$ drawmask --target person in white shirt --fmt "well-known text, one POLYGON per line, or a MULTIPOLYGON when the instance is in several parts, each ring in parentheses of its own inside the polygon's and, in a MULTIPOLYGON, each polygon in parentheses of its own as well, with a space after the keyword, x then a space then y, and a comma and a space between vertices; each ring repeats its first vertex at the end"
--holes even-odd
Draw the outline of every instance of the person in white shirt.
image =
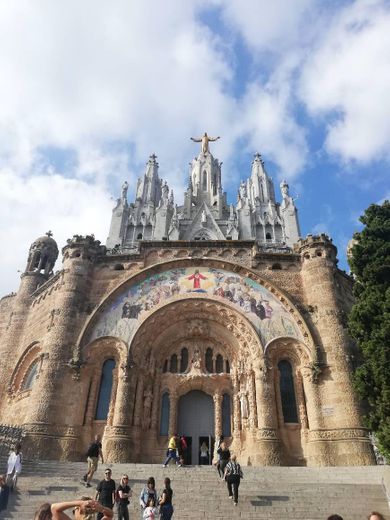
POLYGON ((21 445, 19 442, 15 447, 15 449, 10 452, 7 465, 7 482, 12 492, 16 487, 18 477, 22 470, 22 458, 21 445))

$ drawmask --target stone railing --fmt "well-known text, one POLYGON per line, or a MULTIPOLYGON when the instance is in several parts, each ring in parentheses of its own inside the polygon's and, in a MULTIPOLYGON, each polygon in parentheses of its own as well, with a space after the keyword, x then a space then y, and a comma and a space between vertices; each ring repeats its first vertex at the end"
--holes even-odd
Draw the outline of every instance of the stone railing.
POLYGON ((15 426, 9 425, 0 424, 0 455, 4 455, 8 453, 10 449, 14 447, 17 443, 21 443, 25 435, 23 428, 15 426))

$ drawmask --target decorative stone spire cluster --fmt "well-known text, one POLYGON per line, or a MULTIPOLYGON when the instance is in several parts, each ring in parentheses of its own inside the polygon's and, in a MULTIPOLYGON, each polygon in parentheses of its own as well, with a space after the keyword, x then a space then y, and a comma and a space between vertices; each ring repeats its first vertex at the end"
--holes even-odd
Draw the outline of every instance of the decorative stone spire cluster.
POLYGON ((250 177, 240 183, 236 205, 228 205, 226 195, 222 188, 221 162, 212 155, 209 149, 209 142, 219 139, 210 137, 206 133, 200 138, 190 138, 194 141, 202 143, 199 155, 190 162, 188 187, 184 195, 184 202, 182 206, 175 206, 173 194, 166 183, 159 178, 157 158, 154 154, 149 157, 144 175, 138 179, 135 202, 128 205, 127 198, 128 185, 126 181, 122 187, 122 192, 113 211, 111 226, 107 244, 107 248, 133 248, 139 240, 255 240, 259 243, 271 248, 292 247, 298 240, 300 235, 297 212, 293 199, 289 193, 289 186, 285 180, 280 184, 282 203, 276 201, 273 181, 267 174, 261 154, 255 153, 250 177))

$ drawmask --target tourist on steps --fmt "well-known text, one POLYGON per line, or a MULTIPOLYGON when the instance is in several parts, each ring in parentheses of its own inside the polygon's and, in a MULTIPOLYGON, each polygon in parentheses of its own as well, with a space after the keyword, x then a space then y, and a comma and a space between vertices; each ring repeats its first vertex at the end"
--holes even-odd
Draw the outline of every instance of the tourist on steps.
POLYGON ((223 435, 220 435, 215 444, 215 448, 214 446, 215 452, 215 457, 213 457, 217 460, 214 463, 217 468, 217 469, 219 473, 219 467, 220 455, 218 450, 221 448, 221 445, 224 439, 223 435))
POLYGON ((231 454, 225 443, 226 442, 222 442, 220 447, 217 451, 219 456, 219 461, 217 467, 219 475, 222 481, 223 480, 224 480, 225 469, 230 459, 231 454))
POLYGON ((7 465, 7 482, 12 492, 16 488, 17 482, 18 477, 22 470, 22 458, 21 445, 19 442, 11 452, 10 452, 7 465))
POLYGON ((167 476, 164 480, 165 487, 159 501, 160 509, 161 520, 170 520, 173 514, 174 509, 172 503, 173 491, 170 484, 170 480, 167 476))
POLYGON ((143 516, 143 520, 157 520, 159 516, 159 511, 157 507, 156 506, 156 501, 154 498, 150 498, 150 499, 147 506, 144 510, 143 516))
MULTIPOLYGON (((98 500, 101 505, 112 510, 115 502, 115 491, 116 487, 115 482, 111 477, 111 469, 107 468, 105 471, 105 476, 104 480, 100 481, 97 487, 96 500, 98 500)), ((98 513, 97 520, 101 520, 103 517, 102 513, 98 513)))
POLYGON ((239 464, 236 459, 236 455, 232 455, 231 460, 227 464, 225 469, 225 473, 224 475, 227 483, 229 498, 233 499, 235 507, 237 506, 238 500, 238 490, 240 483, 240 481, 243 476, 241 468, 239 464))
POLYGON ((36 512, 34 516, 34 520, 72 520, 71 517, 64 513, 68 509, 73 508, 73 518, 76 520, 94 520, 96 512, 101 515, 101 520, 109 520, 113 518, 113 511, 103 506, 98 502, 87 497, 83 497, 82 499, 68 502, 50 504, 48 503, 42 504, 36 512))
POLYGON ((86 487, 91 487, 90 483, 94 474, 97 470, 99 457, 101 458, 102 465, 104 462, 103 457, 101 440, 100 435, 96 435, 94 440, 89 447, 87 451, 87 458, 88 468, 87 473, 82 477, 86 487))
POLYGON ((142 512, 141 513, 141 518, 143 518, 144 511, 151 499, 153 498, 155 502, 156 505, 158 501, 158 495, 155 486, 155 481, 154 477, 149 477, 149 478, 146 485, 141 492, 140 499, 140 504, 142 512))
POLYGON ((117 491, 119 496, 118 509, 118 520, 129 520, 129 512, 128 510, 129 500, 132 494, 131 489, 129 485, 129 477, 125 473, 122 477, 119 485, 117 491))
POLYGON ((167 453, 167 457, 163 465, 163 467, 165 467, 169 464, 170 460, 174 460, 179 467, 181 466, 180 459, 179 461, 178 454, 178 449, 179 439, 177 434, 174 434, 170 439, 169 441, 167 453))

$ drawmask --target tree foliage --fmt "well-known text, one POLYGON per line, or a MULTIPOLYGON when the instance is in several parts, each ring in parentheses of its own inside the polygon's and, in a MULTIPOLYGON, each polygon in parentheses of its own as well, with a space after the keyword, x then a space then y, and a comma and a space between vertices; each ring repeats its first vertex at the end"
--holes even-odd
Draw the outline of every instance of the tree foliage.
POLYGON ((356 300, 349 317, 349 332, 357 342, 362 356, 362 363, 356 370, 354 375, 355 385, 359 394, 367 404, 367 411, 365 417, 366 424, 375 434, 384 455, 390 459, 390 202, 386 200, 382 205, 371 204, 360 220, 365 226, 362 231, 354 235, 355 242, 349 260, 351 270, 355 278, 354 292, 356 300))

